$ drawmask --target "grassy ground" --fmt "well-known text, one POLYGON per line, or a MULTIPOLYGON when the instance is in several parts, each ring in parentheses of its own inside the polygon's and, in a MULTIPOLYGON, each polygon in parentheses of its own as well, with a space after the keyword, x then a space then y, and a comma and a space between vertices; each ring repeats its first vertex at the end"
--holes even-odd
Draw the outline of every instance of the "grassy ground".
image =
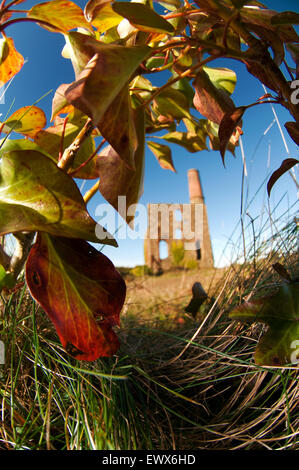
POLYGON ((228 313, 245 298, 257 293, 268 291, 282 281, 270 266, 277 260, 283 261, 293 276, 298 275, 298 263, 296 226, 291 223, 272 244, 267 257, 261 257, 255 252, 253 260, 245 264, 234 264, 229 269, 193 272, 178 271, 159 277, 127 278, 128 293, 118 334, 121 342, 121 348, 116 356, 91 363, 79 362, 69 357, 62 349, 52 325, 40 307, 33 303, 27 291, 23 288, 6 300, 0 321, 0 335, 6 346, 6 362, 1 371, 0 386, 0 449, 228 449, 299 449, 299 405, 298 368, 265 368, 254 364, 253 353, 257 343, 264 331, 262 325, 244 326, 228 319, 228 313), (190 300, 191 287, 194 281, 200 281, 210 296, 195 318, 185 313, 184 308, 190 300))

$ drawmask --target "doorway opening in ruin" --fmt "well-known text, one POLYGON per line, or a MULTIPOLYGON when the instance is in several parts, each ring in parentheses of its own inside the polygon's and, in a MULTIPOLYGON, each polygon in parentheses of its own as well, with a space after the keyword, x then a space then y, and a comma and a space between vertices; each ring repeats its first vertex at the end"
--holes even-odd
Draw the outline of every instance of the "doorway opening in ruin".
POLYGON ((166 241, 165 240, 161 240, 159 243, 159 258, 162 260, 168 258, 169 253, 168 252, 168 245, 166 241))

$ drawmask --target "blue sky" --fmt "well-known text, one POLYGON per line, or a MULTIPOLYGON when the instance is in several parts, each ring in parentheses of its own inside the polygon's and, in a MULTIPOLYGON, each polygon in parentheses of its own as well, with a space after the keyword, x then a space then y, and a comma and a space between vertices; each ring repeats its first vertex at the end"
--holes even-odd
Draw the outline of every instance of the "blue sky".
MULTIPOLYGON (((172 145, 173 158, 177 173, 162 169, 151 152, 146 149, 144 192, 139 203, 146 204, 150 202, 184 203, 188 202, 187 170, 191 168, 197 168, 200 174, 208 211, 209 223, 216 265, 221 265, 229 259, 221 257, 222 251, 240 218, 241 190, 243 164, 241 150, 237 147, 235 159, 229 152, 226 156, 226 169, 222 164, 219 152, 207 151, 191 154, 177 146, 172 145)), ((27 61, 20 73, 15 77, 5 95, 5 103, 0 104, 0 112, 4 116, 12 104, 12 112, 23 106, 30 105, 52 89, 52 92, 38 104, 45 112, 49 120, 53 93, 60 84, 72 82, 74 78, 70 62, 60 56, 65 41, 62 35, 51 33, 33 24, 18 24, 6 30, 7 37, 14 37, 15 46, 27 61)), ((247 210, 252 218, 261 216, 263 203, 268 204, 268 199, 265 194, 267 177, 280 166, 282 160, 289 156, 298 158, 298 149, 283 129, 289 151, 287 152, 276 123, 271 128, 265 136, 262 135, 275 118, 269 104, 250 109, 244 117, 243 124, 244 134, 242 138, 248 174, 245 180, 244 203, 254 200, 247 210)), ((253 77, 246 72, 245 66, 230 60, 226 61, 222 60, 211 64, 231 68, 237 73, 238 79, 233 98, 236 105, 245 105, 251 103, 264 94, 261 84, 253 77)), ((118 266, 132 266, 143 263, 143 239, 118 240, 120 248, 104 247, 104 253, 118 266)), ((270 204, 273 209, 280 200, 276 213, 285 211, 297 201, 296 187, 287 173, 275 185, 271 194, 270 204)), ((267 0, 267 6, 278 11, 290 10, 297 11, 298 0, 287 0, 283 2, 276 0, 267 0)), ((89 213, 97 220, 96 213, 97 206, 105 202, 99 193, 88 205, 89 213)), ((292 120, 286 111, 277 105, 275 109, 282 126, 285 121, 292 120)), ((28 9, 37 1, 26 1, 19 8, 28 9)), ((95 182, 85 183, 84 191, 95 182)), ((76 1, 82 8, 86 1, 76 1)), ((249 223, 249 218, 245 216, 245 224, 249 223)), ((241 232, 236 230, 237 237, 241 232)), ((296 168, 297 179, 299 173, 296 168)))

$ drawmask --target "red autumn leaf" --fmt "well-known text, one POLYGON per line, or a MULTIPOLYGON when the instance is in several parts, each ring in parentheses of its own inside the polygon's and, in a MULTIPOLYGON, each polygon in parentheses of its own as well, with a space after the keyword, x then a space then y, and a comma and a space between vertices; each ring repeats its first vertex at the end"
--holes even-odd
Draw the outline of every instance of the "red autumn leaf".
POLYGON ((274 171, 269 180, 267 184, 267 188, 268 196, 270 196, 270 193, 273 186, 276 182, 282 175, 288 171, 299 162, 297 159, 291 158, 289 158, 284 160, 279 168, 275 171, 274 171))
POLYGON ((22 55, 15 49, 14 43, 12 38, 2 38, 0 46, 1 51, 0 53, 1 57, 0 58, 0 86, 2 86, 6 83, 15 75, 19 72, 22 67, 24 63, 24 59, 22 55))
POLYGON ((119 323, 119 315, 125 299, 126 291, 125 283, 111 261, 85 241, 78 239, 74 240, 66 238, 54 237, 44 233, 39 233, 35 244, 31 249, 26 265, 26 280, 32 296, 40 304, 54 324, 62 344, 68 353, 77 359, 92 361, 100 357, 113 355, 119 349, 119 342, 112 328, 119 323))

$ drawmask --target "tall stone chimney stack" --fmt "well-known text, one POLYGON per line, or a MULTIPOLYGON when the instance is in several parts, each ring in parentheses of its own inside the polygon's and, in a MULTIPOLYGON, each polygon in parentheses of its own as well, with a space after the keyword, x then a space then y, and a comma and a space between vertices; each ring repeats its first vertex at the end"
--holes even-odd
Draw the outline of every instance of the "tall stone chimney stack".
POLYGON ((188 172, 188 179, 189 191, 190 203, 196 203, 203 202, 204 200, 201 184, 198 170, 194 169, 190 169, 188 172))
POLYGON ((188 172, 188 180, 190 203, 191 205, 200 204, 203 206, 201 211, 202 217, 202 224, 200 232, 195 234, 195 238, 194 242, 196 250, 196 255, 199 260, 199 267, 213 267, 214 263, 210 235, 209 230, 207 210, 204 199, 199 173, 197 169, 190 169, 188 172), (200 254, 200 258, 198 258, 199 252, 200 254))

